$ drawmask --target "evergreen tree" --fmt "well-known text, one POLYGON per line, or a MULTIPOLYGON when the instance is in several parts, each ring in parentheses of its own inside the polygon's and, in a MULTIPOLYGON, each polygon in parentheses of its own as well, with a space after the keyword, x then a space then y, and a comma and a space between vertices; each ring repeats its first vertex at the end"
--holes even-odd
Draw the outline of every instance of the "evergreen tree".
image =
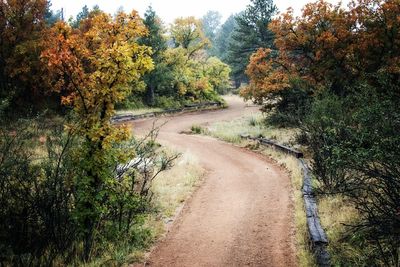
POLYGON ((168 83, 168 70, 163 62, 164 51, 165 52, 167 48, 167 44, 164 35, 164 31, 162 23, 160 19, 152 8, 153 7, 149 6, 145 13, 144 18, 144 23, 150 33, 146 37, 141 38, 140 43, 147 46, 151 47, 153 52, 152 57, 155 67, 153 71, 149 73, 144 76, 144 80, 146 84, 146 97, 145 102, 150 105, 154 105, 155 93, 163 89, 163 84, 168 83))
POLYGON ((274 34, 268 29, 268 25, 271 21, 277 10, 273 0, 251 0, 251 4, 247 6, 246 10, 237 16, 236 19, 237 26, 234 31, 228 46, 228 55, 227 62, 231 65, 233 78, 235 79, 237 88, 239 87, 241 82, 247 79, 245 73, 246 68, 249 63, 250 56, 260 47, 267 48, 273 48, 274 34))
POLYGON ((222 15, 217 11, 208 11, 202 18, 201 20, 204 33, 211 43, 211 45, 207 50, 209 55, 213 56, 217 55, 217 49, 215 41, 216 41, 217 34, 220 28, 222 15))
POLYGON ((220 58, 222 61, 227 62, 228 54, 228 44, 229 44, 232 37, 232 35, 237 24, 236 22, 235 15, 231 15, 220 28, 216 35, 214 44, 215 46, 216 56, 220 58))
POLYGON ((90 13, 88 8, 86 4, 85 6, 83 6, 81 11, 77 14, 76 18, 71 24, 72 27, 75 28, 79 28, 80 22, 85 19, 88 18, 90 13))
POLYGON ((54 24, 62 19, 62 10, 53 11, 51 8, 52 5, 50 1, 47 1, 47 4, 44 16, 46 23, 49 26, 53 26, 54 24))

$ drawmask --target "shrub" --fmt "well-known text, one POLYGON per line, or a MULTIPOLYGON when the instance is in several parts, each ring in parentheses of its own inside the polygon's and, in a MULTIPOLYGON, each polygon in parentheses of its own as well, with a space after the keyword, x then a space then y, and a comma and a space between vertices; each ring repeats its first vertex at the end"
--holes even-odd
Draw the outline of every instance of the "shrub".
MULTIPOLYGON (((3 124, 0 133, 0 265, 27 266, 50 266, 56 264, 66 264, 79 265, 84 257, 83 245, 84 239, 80 227, 77 201, 79 192, 76 185, 84 174, 84 170, 82 166, 85 162, 84 158, 78 157, 83 141, 70 132, 65 132, 62 125, 54 126, 54 130, 48 130, 49 121, 46 121, 47 128, 40 122, 30 120, 22 123, 3 124)), ((135 152, 137 158, 129 162, 128 168, 121 168, 116 159, 107 161, 106 167, 111 175, 105 184, 99 201, 100 213, 93 236, 89 261, 105 253, 110 247, 119 248, 123 247, 140 248, 149 244, 152 236, 148 229, 143 227, 144 222, 143 217, 149 210, 152 198, 151 185, 155 178, 163 171, 170 168, 178 155, 170 155, 165 153, 156 142, 157 130, 152 130, 144 140, 135 139, 114 145, 115 149, 135 152)))
POLYGON ((157 96, 155 99, 155 106, 161 108, 165 109, 169 109, 180 108, 182 105, 183 104, 174 97, 170 96, 157 96))
POLYGON ((340 194, 346 197, 356 208, 360 213, 360 219, 353 227, 353 232, 362 235, 361 239, 371 243, 375 249, 370 252, 374 253, 372 265, 399 266, 400 236, 400 174, 399 170, 400 162, 400 138, 398 133, 400 129, 400 117, 399 100, 395 92, 383 94, 379 92, 386 83, 380 83, 378 89, 362 84, 352 88, 353 94, 340 98, 330 95, 326 95, 314 103, 309 116, 305 122, 303 130, 308 139, 308 143, 313 155, 313 170, 321 185, 318 189, 320 193, 340 194))
POLYGON ((191 128, 192 133, 197 134, 201 134, 203 132, 203 128, 201 126, 197 125, 192 125, 191 128))
POLYGON ((25 126, 17 130, 1 129, 0 134, 0 188, 1 192, 0 197, 0 249, 1 247, 0 262, 15 265, 27 266, 32 264, 37 265, 50 265, 58 256, 66 259, 72 256, 74 242, 76 238, 76 227, 72 215, 74 188, 72 179, 79 172, 70 159, 71 147, 76 140, 70 135, 63 135, 60 128, 56 129, 51 137, 44 137, 39 134, 38 126, 34 124, 29 127, 25 126), (40 158, 36 155, 34 149, 37 145, 42 151, 40 158), (41 144, 37 144, 39 137, 41 144))

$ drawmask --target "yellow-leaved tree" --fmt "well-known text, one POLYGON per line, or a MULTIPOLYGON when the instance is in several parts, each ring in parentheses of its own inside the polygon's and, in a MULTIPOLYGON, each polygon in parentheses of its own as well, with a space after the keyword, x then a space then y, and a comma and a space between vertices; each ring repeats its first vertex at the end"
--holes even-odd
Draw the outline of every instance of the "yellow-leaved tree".
POLYGON ((42 54, 42 60, 47 63, 54 89, 63 95, 62 103, 73 108, 75 116, 74 123, 68 127, 82 137, 82 145, 77 154, 77 162, 81 163, 82 174, 76 178, 76 208, 75 216, 80 226, 84 248, 84 258, 88 259, 90 255, 96 226, 99 222, 102 214, 106 212, 105 203, 110 196, 106 189, 108 184, 114 183, 113 164, 127 157, 116 148, 118 143, 128 140, 130 133, 126 127, 117 127, 111 124, 111 119, 115 112, 114 105, 122 100, 130 93, 133 88, 142 86, 140 80, 142 76, 153 68, 150 48, 137 43, 138 38, 147 34, 147 30, 137 12, 133 10, 132 14, 118 13, 114 18, 102 12, 97 12, 90 15, 88 19, 82 21, 79 29, 74 29, 62 22, 57 23, 52 29, 47 44, 47 48, 42 54))

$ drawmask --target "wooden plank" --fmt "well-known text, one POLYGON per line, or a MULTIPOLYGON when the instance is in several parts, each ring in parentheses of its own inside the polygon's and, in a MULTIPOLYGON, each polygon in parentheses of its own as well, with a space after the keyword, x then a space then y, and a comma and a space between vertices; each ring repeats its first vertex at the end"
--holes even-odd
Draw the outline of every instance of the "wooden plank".
POLYGON ((284 152, 288 154, 294 155, 297 158, 301 158, 303 157, 303 153, 291 148, 277 143, 271 140, 264 138, 260 138, 261 143, 273 146, 284 152))
POLYGON ((303 159, 299 159, 301 170, 302 168, 303 174, 303 195, 312 195, 312 179, 310 174, 309 169, 307 165, 304 161, 303 159))
POLYGON ((277 143, 271 140, 264 138, 260 138, 252 137, 248 135, 241 135, 241 138, 255 140, 259 141, 262 144, 272 146, 286 153, 294 156, 297 158, 301 158, 304 156, 303 153, 294 149, 277 143))
POLYGON ((316 244, 313 249, 316 260, 318 266, 323 267, 329 267, 333 266, 330 264, 330 256, 327 250, 326 245, 327 244, 316 244))

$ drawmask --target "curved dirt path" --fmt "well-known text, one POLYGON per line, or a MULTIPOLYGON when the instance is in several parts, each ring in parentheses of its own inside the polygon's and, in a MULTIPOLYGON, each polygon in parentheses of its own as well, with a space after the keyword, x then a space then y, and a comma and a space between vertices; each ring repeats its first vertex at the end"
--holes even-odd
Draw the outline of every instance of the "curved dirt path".
MULTIPOLYGON (((294 212, 291 199, 291 186, 289 178, 285 171, 270 160, 262 156, 252 152, 209 137, 178 134, 183 130, 187 130, 194 124, 200 124, 237 118, 247 113, 254 112, 257 108, 247 107, 238 97, 228 97, 230 107, 224 110, 203 112, 183 115, 161 119, 170 121, 160 130, 159 138, 161 142, 173 147, 182 152, 189 151, 197 157, 200 163, 207 171, 205 181, 188 202, 167 235, 154 249, 146 266, 293 266, 297 266, 295 253, 293 219, 294 212)), ((151 128, 153 120, 143 120, 134 122, 134 128, 137 133, 142 133, 151 128)))

